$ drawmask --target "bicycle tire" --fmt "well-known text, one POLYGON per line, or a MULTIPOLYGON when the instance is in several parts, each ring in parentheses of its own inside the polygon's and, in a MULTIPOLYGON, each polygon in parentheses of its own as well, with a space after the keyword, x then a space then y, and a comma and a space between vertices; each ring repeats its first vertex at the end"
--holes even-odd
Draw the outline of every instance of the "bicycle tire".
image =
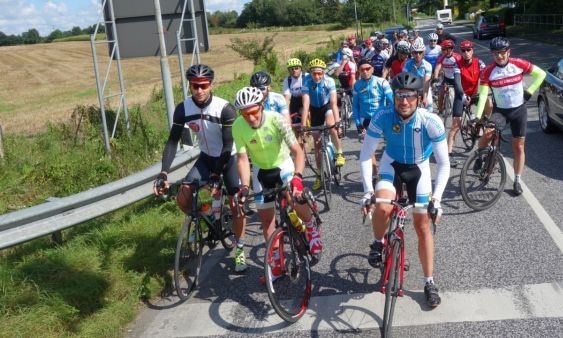
POLYGON ((203 240, 201 232, 201 227, 194 221, 192 216, 186 216, 185 220, 181 228, 177 242, 175 254, 174 267, 174 282, 177 295, 181 300, 185 300, 189 298, 197 285, 199 275, 201 266, 203 247, 203 240), (194 233, 193 239, 189 239, 192 232, 194 233))
POLYGON ((236 246, 236 241, 235 236, 232 230, 233 224, 233 218, 231 210, 228 205, 224 205, 222 209, 221 217, 220 221, 221 241, 222 246, 225 250, 230 251, 236 246))
POLYGON ((475 127, 471 125, 470 116, 470 108, 467 108, 467 110, 464 109, 463 115, 460 128, 460 135, 464 144, 466 148, 466 151, 470 151, 474 146, 478 137, 477 132, 475 127))
POLYGON ((264 263, 264 269, 267 292, 271 303, 276 313, 284 320, 292 323, 298 321, 304 314, 307 310, 311 295, 312 289, 312 284, 309 258, 306 252, 306 244, 301 238, 301 234, 291 232, 286 228, 278 227, 270 237, 267 242, 264 263), (279 252, 281 264, 281 274, 275 279, 272 273, 274 263, 272 259, 276 246, 283 249, 279 252))
POLYGON ((494 153, 494 164, 489 162, 490 151, 488 148, 476 151, 466 161, 461 171, 460 184, 462 198, 468 207, 477 211, 481 211, 490 208, 499 200, 505 185, 507 176, 506 167, 503 157, 498 151, 494 153), (481 159, 482 163, 481 168, 476 170, 475 162, 481 159), (486 170, 490 164, 491 169, 488 173, 486 170))
POLYGON ((452 89, 448 87, 448 91, 445 94, 444 101, 445 99, 444 106, 444 113, 443 117, 444 127, 447 128, 451 128, 453 103, 452 93, 452 89))
POLYGON ((386 338, 391 337, 392 323, 394 312, 400 286, 400 253, 402 244, 400 240, 395 240, 392 245, 392 254, 386 264, 390 264, 389 273, 385 293, 385 302, 383 322, 383 329, 382 336, 386 338))
POLYGON ((312 136, 310 135, 306 135, 308 136, 304 136, 304 145, 303 149, 305 154, 305 166, 309 168, 313 174, 313 175, 317 176, 321 175, 316 167, 315 150, 314 145, 314 140, 312 136))
POLYGON ((341 120, 343 120, 344 130, 344 135, 346 135, 348 129, 350 129, 351 125, 350 114, 351 116, 351 106, 350 97, 347 95, 343 98, 342 103, 343 111, 341 114, 341 120))
POLYGON ((330 161, 327 151, 321 151, 320 171, 323 190, 323 194, 325 199, 327 210, 331 209, 330 208, 332 196, 332 189, 331 184, 332 178, 330 165, 330 161))

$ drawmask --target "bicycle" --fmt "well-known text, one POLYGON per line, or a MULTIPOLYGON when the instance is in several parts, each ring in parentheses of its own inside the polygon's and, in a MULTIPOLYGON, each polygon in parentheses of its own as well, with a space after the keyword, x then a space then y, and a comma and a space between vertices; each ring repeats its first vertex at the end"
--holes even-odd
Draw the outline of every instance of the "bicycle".
POLYGON ((314 170, 315 174, 321 178, 321 179, 327 210, 330 208, 332 197, 332 181, 339 186, 342 178, 340 168, 336 166, 335 162, 336 152, 332 142, 329 141, 329 129, 334 128, 336 125, 327 126, 326 125, 306 128, 302 132, 320 132, 320 146, 319 153, 320 159, 318 171, 314 170))
POLYGON ((455 98, 454 88, 443 81, 440 88, 444 93, 444 109, 442 119, 444 123, 444 127, 451 127, 454 96, 455 98), (448 121, 450 124, 449 126, 447 125, 448 121))
POLYGON ((476 126, 474 122, 474 114, 472 111, 472 107, 476 102, 478 100, 478 96, 476 96, 471 98, 470 102, 468 104, 463 106, 463 110, 462 119, 460 127, 460 135, 463 142, 466 147, 467 151, 472 150, 476 142, 479 137, 480 130, 476 126))
MULTIPOLYGON (((178 297, 182 300, 188 299, 197 286, 202 262, 203 249, 206 244, 212 250, 220 240, 224 250, 231 251, 235 246, 235 239, 232 229, 232 213, 225 197, 227 194, 225 186, 221 184, 220 195, 220 210, 213 210, 209 201, 203 201, 200 197, 200 191, 209 188, 206 184, 196 180, 192 184, 192 202, 191 213, 185 217, 179 233, 175 252, 174 267, 174 279, 175 287, 178 297), (221 216, 216 220, 213 214, 217 214, 221 216)), ((185 183, 181 182, 176 184, 178 186, 185 183)))
POLYGON ((502 126, 492 121, 479 124, 478 129, 483 128, 494 128, 491 140, 486 148, 480 149, 475 152, 468 158, 463 167, 461 172, 460 183, 462 198, 467 205, 474 210, 479 211, 487 209, 491 207, 499 200, 505 185, 507 176, 506 166, 502 155, 500 149, 501 140, 503 140, 502 133, 502 126))
POLYGON ((337 90, 338 100, 340 103, 340 118, 342 126, 343 131, 343 135, 346 135, 347 131, 351 128, 352 108, 351 96, 349 91, 344 89, 340 88, 337 90))
MULTIPOLYGON (((315 175, 319 175, 313 164, 315 163, 314 154, 314 142, 310 134, 302 132, 302 127, 300 119, 298 120, 300 121, 290 124, 299 142, 304 153, 305 159, 305 166, 309 168, 315 175)), ((294 113, 291 116, 292 121, 296 121, 295 117, 300 113, 294 113)))
MULTIPOLYGON (((381 293, 385 295, 384 315, 382 325, 383 332, 382 337, 391 337, 392 323, 397 297, 404 297, 403 285, 404 281, 404 272, 409 270, 409 266, 405 252, 405 225, 408 211, 413 208, 429 208, 430 203, 410 203, 406 197, 404 197, 402 192, 407 191, 403 188, 398 190, 397 196, 401 196, 400 198, 390 199, 372 197, 369 204, 388 204, 393 206, 393 210, 391 216, 390 227, 385 236, 384 245, 382 253, 383 268, 381 293)), ((430 214, 434 215, 431 219, 434 235, 436 230, 435 216, 437 213, 437 209, 429 210, 430 214)))
MULTIPOLYGON (((275 203, 278 214, 276 218, 276 229, 267 241, 264 259, 264 282, 266 286, 269 299, 276 313, 284 320, 288 322, 297 322, 307 310, 312 290, 311 267, 317 262, 312 257, 309 251, 309 243, 306 237, 305 225, 301 223, 296 227, 291 219, 290 213, 297 217, 291 206, 290 190, 288 184, 272 189, 268 189, 259 193, 265 196, 275 196, 275 203), (277 270, 274 276, 274 269, 277 270)), ((322 224, 313 194, 306 187, 302 194, 303 198, 312 212, 318 226, 322 224)), ((245 204, 242 210, 246 215, 245 204)))

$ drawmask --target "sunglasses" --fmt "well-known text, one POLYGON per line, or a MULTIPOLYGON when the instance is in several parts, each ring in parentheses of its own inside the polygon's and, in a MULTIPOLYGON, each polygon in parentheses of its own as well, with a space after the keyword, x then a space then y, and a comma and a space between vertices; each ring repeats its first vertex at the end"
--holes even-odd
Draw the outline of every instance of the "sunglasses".
POLYGON ((211 84, 208 82, 204 83, 190 83, 190 88, 195 91, 199 90, 197 89, 207 90, 210 86, 211 84))
POLYGON ((413 51, 412 54, 422 54, 425 52, 421 51, 413 51))
POLYGON ((418 97, 418 93, 416 92, 398 92, 394 93, 395 98, 401 100, 406 98, 409 99, 417 98, 418 97))
POLYGON ((302 68, 297 66, 296 66, 294 67, 288 67, 288 70, 293 71, 299 70, 302 68))
POLYGON ((360 67, 359 70, 361 72, 367 72, 371 70, 373 68, 371 67, 360 67))
POLYGON ((265 86, 261 86, 263 87, 258 87, 256 88, 263 92, 264 92, 269 88, 265 86))
POLYGON ((260 113, 260 109, 261 109, 260 105, 256 105, 240 110, 240 114, 244 117, 255 116, 260 113))
POLYGON ((313 75, 320 76, 324 74, 324 72, 322 71, 314 71, 310 73, 313 75))
POLYGON ((463 52, 468 52, 473 50, 470 48, 468 49, 460 49, 462 53, 463 52))
POLYGON ((506 50, 495 50, 490 52, 493 54, 491 55, 496 56, 504 56, 506 55, 508 51, 506 50))

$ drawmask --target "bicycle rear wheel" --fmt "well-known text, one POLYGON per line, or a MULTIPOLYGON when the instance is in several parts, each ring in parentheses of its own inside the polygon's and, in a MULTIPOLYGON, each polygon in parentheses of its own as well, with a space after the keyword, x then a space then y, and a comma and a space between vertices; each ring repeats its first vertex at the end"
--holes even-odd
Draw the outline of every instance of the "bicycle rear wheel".
POLYGON ((350 127, 351 123, 351 118, 350 120, 351 114, 351 105, 350 98, 347 94, 342 100, 342 107, 341 118, 343 126, 343 132, 345 136, 347 132, 347 131, 350 127))
POLYGON ((180 299, 185 300, 190 297, 197 284, 197 280, 200 272, 202 258, 203 244, 203 240, 201 228, 194 220, 191 216, 186 216, 185 220, 180 231, 176 246, 174 266, 174 281, 177 294, 180 299))
POLYGON ((222 245, 227 251, 231 251, 235 247, 236 243, 235 236, 233 232, 233 218, 231 209, 227 203, 223 205, 220 222, 221 240, 222 245))
POLYGON ((470 111, 464 111, 461 123, 460 130, 460 134, 467 151, 471 150, 474 146, 478 137, 477 131, 476 127, 471 124, 470 117, 470 111))
POLYGON ((391 337, 391 333, 394 311, 400 287, 400 259, 401 246, 402 244, 400 240, 395 240, 392 245, 392 255, 387 260, 386 264, 390 264, 388 279, 386 284, 385 297, 385 302, 383 322, 383 329, 382 336, 386 338, 391 337))
POLYGON ((472 154, 467 160, 462 168, 460 180, 460 185, 462 197, 465 203, 471 208, 478 211, 487 209, 494 205, 499 199, 504 189, 507 175, 506 168, 502 155, 498 152, 494 153, 487 149, 481 149, 472 154), (492 154, 494 154, 494 158, 490 158, 492 154))
POLYGON ((454 100, 453 96, 453 92, 451 88, 448 88, 448 90, 445 94, 444 101, 444 114, 442 118, 443 118, 444 126, 446 128, 451 128, 452 118, 453 100, 454 100))
POLYGON ((322 150, 321 155, 321 162, 320 171, 322 184, 323 188, 323 192, 325 199, 327 210, 329 210, 331 205, 332 193, 332 177, 330 164, 330 160, 327 152, 322 150))
POLYGON ((264 263, 264 268, 266 285, 269 298, 272 305, 277 314, 284 320, 288 322, 295 322, 301 318, 307 309, 311 295, 312 285, 310 271, 309 258, 306 252, 306 243, 300 238, 301 234, 293 233, 281 227, 276 229, 267 241, 264 263))

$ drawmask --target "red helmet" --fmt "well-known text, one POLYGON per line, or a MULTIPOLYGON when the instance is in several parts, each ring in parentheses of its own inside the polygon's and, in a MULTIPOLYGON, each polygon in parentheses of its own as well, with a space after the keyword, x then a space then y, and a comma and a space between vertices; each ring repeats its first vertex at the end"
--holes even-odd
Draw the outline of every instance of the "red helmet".
POLYGON ((442 41, 440 45, 441 45, 442 48, 454 48, 454 44, 453 40, 449 39, 445 39, 447 40, 442 41))
POLYGON ((467 40, 463 40, 460 44, 460 48, 465 49, 473 49, 473 43, 471 41, 467 40))

